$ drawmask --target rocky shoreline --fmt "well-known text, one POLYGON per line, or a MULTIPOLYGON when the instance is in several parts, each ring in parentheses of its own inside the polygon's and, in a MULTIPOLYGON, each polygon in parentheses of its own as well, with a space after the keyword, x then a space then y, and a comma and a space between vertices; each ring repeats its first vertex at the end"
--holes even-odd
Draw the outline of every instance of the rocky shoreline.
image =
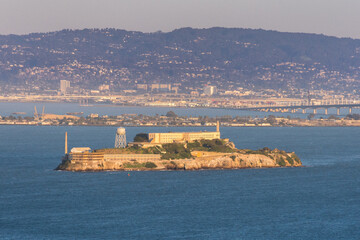
POLYGON ((214 153, 210 156, 200 157, 195 157, 191 159, 177 159, 167 160, 163 159, 149 162, 149 161, 132 160, 122 161, 82 161, 72 162, 68 160, 63 160, 62 162, 55 170, 80 172, 113 171, 150 171, 173 170, 195 170, 228 169, 261 168, 297 167, 301 167, 302 163, 295 153, 289 153, 282 151, 276 149, 272 150, 265 148, 257 151, 247 150, 238 150, 238 152, 230 153, 214 153))

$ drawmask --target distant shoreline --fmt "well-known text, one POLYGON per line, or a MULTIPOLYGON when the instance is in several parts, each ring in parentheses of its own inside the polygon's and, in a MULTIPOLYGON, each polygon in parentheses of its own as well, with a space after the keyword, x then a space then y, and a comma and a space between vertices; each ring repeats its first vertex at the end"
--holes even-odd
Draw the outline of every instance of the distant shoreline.
MULTIPOLYGON (((155 126, 133 125, 125 125, 127 126, 121 125, 51 125, 29 124, 6 124, 0 123, 0 126, 24 126, 53 127, 129 127, 133 128, 140 127, 154 128, 158 127, 165 128, 174 128, 172 127, 181 128, 189 127, 198 128, 210 128, 213 126, 194 126, 190 125, 186 126, 176 125, 163 125, 155 126)), ((314 125, 310 126, 306 125, 297 125, 295 126, 223 126, 221 127, 232 128, 294 128, 298 127, 305 128, 313 128, 317 127, 324 128, 338 128, 347 127, 345 128, 352 127, 360 127, 359 125, 336 125, 332 126, 314 125)))
MULTIPOLYGON (((58 108, 63 112, 69 111, 65 114, 55 114, 47 112, 38 108, 32 115, 31 112, 32 105, 27 104, 26 109, 11 106, 5 111, 5 115, 0 116, 0 125, 44 126, 107 126, 130 127, 208 127, 215 126, 216 121, 220 121, 222 126, 227 127, 360 127, 360 114, 349 114, 345 116, 335 115, 330 114, 326 115, 316 115, 312 113, 301 117, 295 116, 273 113, 253 112, 255 114, 239 113, 244 110, 239 110, 228 108, 216 108, 205 107, 201 108, 171 107, 158 106, 154 107, 146 106, 136 106, 105 104, 99 104, 92 106, 88 106, 93 110, 76 107, 67 108, 62 105, 58 108), (109 108, 113 108, 104 112, 101 108, 109 108), (223 111, 221 110, 230 110, 235 112, 223 111), (175 109, 186 109, 177 111, 175 109), (115 109, 119 106, 119 110, 115 109)), ((48 107, 53 110, 57 108, 57 104, 53 107, 48 107)), ((60 112, 56 109, 55 112, 60 112)))

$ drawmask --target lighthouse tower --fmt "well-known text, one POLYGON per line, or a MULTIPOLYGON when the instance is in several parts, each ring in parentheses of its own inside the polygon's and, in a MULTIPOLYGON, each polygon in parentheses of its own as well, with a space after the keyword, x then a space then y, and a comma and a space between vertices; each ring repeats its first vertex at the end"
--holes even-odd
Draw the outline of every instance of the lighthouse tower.
POLYGON ((115 148, 125 148, 126 146, 126 132, 125 128, 119 127, 121 128, 118 128, 116 132, 115 143, 115 148))

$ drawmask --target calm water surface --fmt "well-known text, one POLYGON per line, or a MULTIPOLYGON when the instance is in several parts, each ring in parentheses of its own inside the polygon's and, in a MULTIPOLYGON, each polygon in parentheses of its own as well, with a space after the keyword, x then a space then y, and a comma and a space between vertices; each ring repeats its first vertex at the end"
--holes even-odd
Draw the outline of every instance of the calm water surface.
MULTIPOLYGON (((0 126, 0 239, 360 239, 360 203, 360 128, 222 128, 222 136, 232 139, 238 148, 258 149, 263 147, 278 148, 297 153, 306 167, 302 168, 228 170, 224 171, 149 172, 131 172, 131 177, 125 172, 78 173, 53 171, 59 162, 63 153, 63 137, 66 130, 69 134, 69 146, 113 147, 116 127, 50 127, 28 126, 0 126)), ((132 139, 137 132, 162 131, 187 131, 200 130, 205 128, 127 128, 128 139, 132 139)))

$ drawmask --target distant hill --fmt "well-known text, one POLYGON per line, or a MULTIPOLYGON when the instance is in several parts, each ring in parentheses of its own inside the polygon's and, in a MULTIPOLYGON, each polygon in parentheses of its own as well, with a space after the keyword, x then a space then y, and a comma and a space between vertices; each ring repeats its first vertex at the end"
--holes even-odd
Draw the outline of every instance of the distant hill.
POLYGON ((285 33, 261 30, 219 28, 201 29, 183 28, 167 33, 160 32, 146 33, 112 29, 65 30, 47 33, 35 33, 27 35, 0 35, 0 84, 23 85, 33 85, 56 88, 60 79, 72 80, 72 85, 93 88, 105 83, 119 89, 134 88, 137 83, 181 83, 183 88, 194 88, 207 84, 213 84, 223 88, 248 87, 253 88, 294 89, 301 88, 349 90, 360 90, 360 40, 345 38, 328 37, 323 35, 296 33, 285 33))

